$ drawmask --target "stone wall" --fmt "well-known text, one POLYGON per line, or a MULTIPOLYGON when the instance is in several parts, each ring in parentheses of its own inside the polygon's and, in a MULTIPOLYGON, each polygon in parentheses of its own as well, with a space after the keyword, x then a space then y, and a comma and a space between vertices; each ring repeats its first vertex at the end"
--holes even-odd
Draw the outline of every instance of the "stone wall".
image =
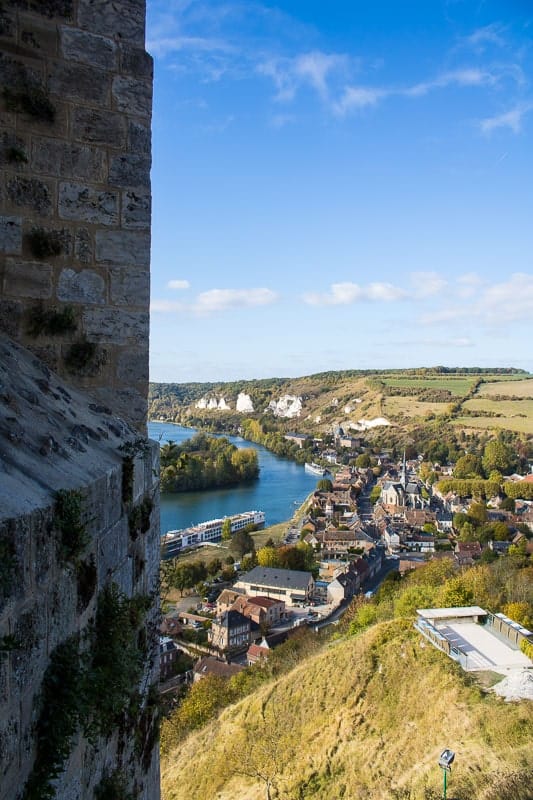
POLYGON ((81 392, 67 386, 39 360, 0 333, 0 603, 0 800, 33 800, 51 796, 61 800, 94 800, 106 780, 123 781, 125 793, 101 796, 154 800, 159 797, 159 760, 157 747, 158 625, 159 508, 157 444, 140 438, 135 430, 81 392), (116 608, 106 608, 111 593, 116 608), (46 794, 46 786, 52 785, 53 795, 46 794), (109 704, 115 709, 109 718, 109 704))
POLYGON ((0 11, 0 327, 38 355, 69 382, 85 388, 141 430, 145 428, 148 379, 149 269, 151 198, 150 194, 152 59, 144 50, 145 0, 3 0, 0 11))

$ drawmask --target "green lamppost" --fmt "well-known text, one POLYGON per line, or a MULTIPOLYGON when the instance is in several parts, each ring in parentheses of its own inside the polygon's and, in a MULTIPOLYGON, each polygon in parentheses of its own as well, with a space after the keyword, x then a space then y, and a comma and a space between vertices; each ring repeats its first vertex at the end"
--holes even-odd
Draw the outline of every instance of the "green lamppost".
POLYGON ((450 771, 451 773, 451 766, 455 758, 455 752, 450 749, 445 749, 441 754, 439 758, 439 765, 443 772, 443 796, 444 800, 446 800, 447 796, 447 776, 450 771))

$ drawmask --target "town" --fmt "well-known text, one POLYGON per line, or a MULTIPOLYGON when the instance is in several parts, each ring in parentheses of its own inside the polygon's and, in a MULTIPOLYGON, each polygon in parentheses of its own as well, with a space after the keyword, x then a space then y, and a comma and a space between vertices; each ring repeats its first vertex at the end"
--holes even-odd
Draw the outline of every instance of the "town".
MULTIPOLYGON (((424 566, 431 560, 447 560, 458 572, 476 563, 488 563, 511 551, 528 558, 533 552, 533 473, 503 475, 492 468, 506 457, 513 463, 511 450, 495 439, 486 444, 482 459, 466 454, 454 464, 427 463, 421 455, 395 462, 387 451, 361 454, 361 440, 346 436, 341 428, 327 449, 316 443, 314 468, 323 475, 305 502, 298 519, 287 524, 282 543, 269 541, 255 552, 252 533, 240 562, 226 564, 208 583, 197 582, 205 593, 203 599, 193 594, 173 607, 168 603, 162 623, 160 645, 162 686, 169 691, 187 681, 196 681, 210 674, 226 678, 270 656, 270 651, 305 626, 318 632, 324 626, 336 624, 355 596, 372 597, 388 574, 400 576, 424 566), (350 464, 340 464, 344 452, 350 453, 350 464), (483 461, 489 478, 482 478, 483 461)), ((232 524, 232 536, 243 519, 254 520, 253 516, 240 515, 238 524, 232 524)), ((304 441, 306 437, 291 433, 286 438, 304 441)), ((214 543, 212 535, 207 546, 212 551, 214 543)), ((194 571, 188 586, 193 591, 194 571)), ((220 541, 222 520, 217 528, 220 541)))

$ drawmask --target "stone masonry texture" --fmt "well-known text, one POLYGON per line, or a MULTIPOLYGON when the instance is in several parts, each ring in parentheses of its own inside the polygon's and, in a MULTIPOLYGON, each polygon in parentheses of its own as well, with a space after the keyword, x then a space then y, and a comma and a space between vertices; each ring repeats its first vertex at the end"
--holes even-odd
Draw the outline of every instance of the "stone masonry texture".
POLYGON ((145 319, 148 312, 151 204, 150 187, 151 146, 150 139, 153 64, 145 49, 145 0, 7 0, 0 5, 0 302, 0 328, 48 361, 67 381, 92 391, 118 414, 143 432, 146 420, 148 341, 145 319), (69 311, 75 322, 68 330, 51 332, 31 324, 37 308, 51 315, 69 311), (92 363, 72 369, 72 347, 92 342, 99 349, 105 340, 106 357, 93 350, 92 363), (136 353, 129 367, 125 368, 130 348, 136 353), (17 303, 16 318, 9 310, 17 303))
POLYGON ((28 800, 43 797, 58 800, 92 800, 119 794, 138 800, 159 800, 158 710, 158 576, 160 552, 158 474, 158 445, 145 439, 148 381, 151 123, 152 60, 145 50, 145 0, 3 0, 0 4, 0 800, 28 800), (127 612, 120 625, 126 629, 122 675, 131 676, 120 684, 121 652, 114 659, 120 696, 109 678, 98 690, 96 621, 110 592, 127 612), (110 696, 122 704, 102 726, 102 711, 110 696), (84 692, 66 692, 65 684, 75 674, 84 692), (87 724, 97 718, 102 727, 88 731, 87 724))

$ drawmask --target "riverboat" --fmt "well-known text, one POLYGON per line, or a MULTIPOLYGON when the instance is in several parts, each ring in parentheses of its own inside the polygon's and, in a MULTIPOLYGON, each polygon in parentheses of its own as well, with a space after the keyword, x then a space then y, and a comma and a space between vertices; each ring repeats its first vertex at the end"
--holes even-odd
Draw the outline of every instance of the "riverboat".
POLYGON ((185 529, 169 531, 161 537, 161 559, 168 559, 176 556, 185 549, 204 544, 215 543, 221 541, 223 525, 226 519, 230 519, 232 535, 250 525, 254 525, 256 529, 262 529, 265 524, 265 512, 254 510, 218 519, 210 520, 185 529))
POLYGON ((316 476, 323 477, 331 475, 329 470, 313 462, 306 462, 304 466, 305 471, 316 476))

